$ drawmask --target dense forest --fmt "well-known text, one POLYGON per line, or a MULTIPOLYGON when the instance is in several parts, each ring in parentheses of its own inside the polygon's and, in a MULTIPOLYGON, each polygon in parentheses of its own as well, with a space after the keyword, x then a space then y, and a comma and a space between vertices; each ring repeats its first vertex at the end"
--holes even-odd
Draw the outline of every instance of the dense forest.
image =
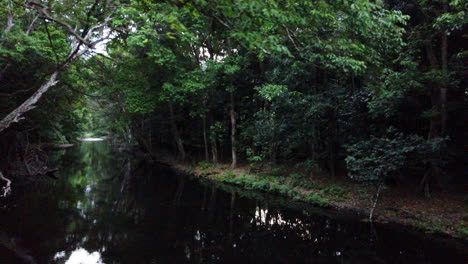
POLYGON ((237 1, 233 0, 173 0, 161 1, 139 0, 97 0, 75 1, 51 0, 2 0, 0 10, 0 174, 5 183, 48 173, 46 148, 75 142, 84 135, 106 136, 122 149, 137 150, 152 159, 173 155, 180 162, 204 166, 227 163, 231 169, 248 167, 249 171, 280 170, 281 177, 327 177, 369 184, 408 187, 417 195, 426 196, 466 183, 465 107, 468 83, 468 23, 468 2, 464 0, 418 0, 406 1, 330 0, 284 1, 266 0, 237 1))

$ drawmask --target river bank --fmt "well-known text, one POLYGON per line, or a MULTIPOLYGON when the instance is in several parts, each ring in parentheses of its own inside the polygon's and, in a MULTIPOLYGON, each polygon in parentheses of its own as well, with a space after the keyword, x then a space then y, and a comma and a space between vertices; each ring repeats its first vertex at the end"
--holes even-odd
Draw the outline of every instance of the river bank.
MULTIPOLYGON (((233 170, 229 169, 229 164, 222 164, 214 165, 209 163, 187 164, 178 162, 173 159, 164 159, 162 162, 183 173, 188 173, 207 180, 237 185, 246 189, 278 194, 295 200, 313 204, 317 206, 352 212, 362 218, 362 221, 369 221, 369 216, 376 193, 376 186, 365 185, 356 183, 340 178, 330 179, 330 177, 317 176, 313 177, 305 176, 299 173, 292 173, 287 176, 283 176, 277 170, 264 170, 260 172, 252 172, 248 166, 241 166, 233 170)), ((395 223, 415 228, 426 233, 433 233, 466 240, 468 236, 467 213, 467 205, 462 194, 451 192, 441 192, 433 193, 429 199, 406 190, 384 186, 381 191, 379 198, 374 210, 372 221, 382 223, 395 223)))

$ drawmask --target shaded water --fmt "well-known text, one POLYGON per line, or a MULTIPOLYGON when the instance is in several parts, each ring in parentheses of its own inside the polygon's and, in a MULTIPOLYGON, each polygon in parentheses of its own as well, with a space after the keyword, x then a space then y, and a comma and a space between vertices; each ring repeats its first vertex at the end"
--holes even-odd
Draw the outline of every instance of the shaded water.
POLYGON ((19 194, 0 211, 0 263, 65 263, 69 264, 84 263, 299 263, 466 263, 466 244, 460 241, 436 239, 390 225, 377 225, 372 227, 349 217, 341 216, 272 196, 255 193, 243 192, 235 188, 202 182, 184 175, 179 175, 166 168, 147 165, 110 151, 105 142, 86 142, 79 147, 69 150, 57 160, 60 178, 50 186, 30 192, 19 194))

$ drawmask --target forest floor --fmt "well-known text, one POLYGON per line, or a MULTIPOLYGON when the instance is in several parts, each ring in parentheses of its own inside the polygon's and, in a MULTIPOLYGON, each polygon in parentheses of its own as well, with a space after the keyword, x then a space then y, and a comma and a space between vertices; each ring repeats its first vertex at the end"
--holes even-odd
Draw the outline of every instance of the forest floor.
MULTIPOLYGON (((247 189, 255 190, 279 194, 293 199, 310 203, 323 207, 330 207, 342 210, 352 211, 364 217, 362 221, 367 221, 377 190, 376 186, 366 185, 353 182, 344 177, 327 177, 323 175, 304 175, 300 173, 294 173, 282 174, 282 170, 274 169, 268 169, 252 172, 249 166, 240 166, 234 170, 230 169, 228 164, 214 165, 210 163, 201 162, 195 166, 177 162, 171 159, 161 161, 179 170, 210 180, 238 185, 247 189)), ((440 233, 459 238, 468 239, 468 206, 465 195, 461 192, 449 191, 432 193, 430 198, 426 198, 422 195, 415 194, 414 190, 405 190, 401 188, 384 186, 381 190, 379 198, 374 211, 373 222, 396 223, 416 228, 428 233, 440 233)))

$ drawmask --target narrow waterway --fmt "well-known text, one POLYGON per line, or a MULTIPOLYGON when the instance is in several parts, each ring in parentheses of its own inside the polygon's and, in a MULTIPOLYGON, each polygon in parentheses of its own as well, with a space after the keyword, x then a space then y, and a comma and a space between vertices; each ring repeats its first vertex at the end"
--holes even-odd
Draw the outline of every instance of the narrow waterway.
POLYGON ((243 191, 232 187, 203 182, 185 175, 177 174, 166 168, 134 160, 121 153, 113 152, 105 142, 84 142, 80 145, 66 150, 53 161, 59 169, 59 179, 34 186, 6 201, 0 201, 3 207, 0 211, 0 263, 36 263, 40 264, 59 263, 75 264, 120 263, 138 264, 149 263, 373 263, 467 263, 467 247, 464 242, 453 239, 439 239, 393 225, 370 225, 352 217, 314 208, 273 196, 243 191))

